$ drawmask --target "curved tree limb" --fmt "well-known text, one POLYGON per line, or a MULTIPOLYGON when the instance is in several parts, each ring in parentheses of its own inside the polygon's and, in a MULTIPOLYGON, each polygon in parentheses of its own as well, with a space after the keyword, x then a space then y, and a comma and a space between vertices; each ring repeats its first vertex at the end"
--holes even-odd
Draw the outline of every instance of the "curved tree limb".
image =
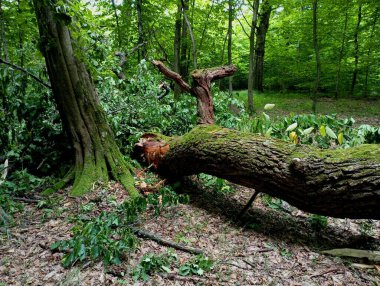
POLYGON ((164 138, 160 136, 143 139, 139 145, 141 154, 145 157, 147 161, 154 160, 157 172, 166 177, 179 177, 202 173, 210 174, 247 187, 252 187, 258 192, 266 193, 284 200, 304 211, 334 217, 345 218, 380 219, 380 146, 375 144, 358 146, 351 149, 321 150, 312 146, 296 145, 281 140, 273 139, 253 134, 240 132, 212 125, 200 125, 182 137, 174 138, 164 138))
POLYGON ((7 65, 16 70, 22 71, 22 72, 26 74, 32 78, 40 84, 46 87, 47 88, 51 89, 52 87, 48 84, 44 82, 39 78, 31 73, 25 69, 16 65, 13 64, 0 58, 0 63, 7 65))
POLYGON ((152 62, 158 69, 158 70, 168 78, 174 80, 180 87, 183 91, 191 93, 191 88, 189 84, 185 82, 181 76, 177 73, 171 70, 167 67, 160 61, 153 60, 152 62))

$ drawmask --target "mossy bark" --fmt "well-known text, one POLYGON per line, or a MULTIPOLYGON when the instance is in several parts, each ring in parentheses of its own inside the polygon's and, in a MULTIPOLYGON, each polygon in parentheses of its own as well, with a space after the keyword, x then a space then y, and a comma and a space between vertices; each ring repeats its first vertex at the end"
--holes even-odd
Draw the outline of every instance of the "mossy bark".
MULTIPOLYGON (((212 125, 200 125, 182 137, 172 138, 168 140, 158 139, 154 136, 142 140, 147 142, 140 142, 140 147, 144 153, 144 144, 156 142, 161 146, 169 146, 156 163, 158 172, 165 177, 177 177, 205 173, 229 180, 234 183, 253 188, 261 192, 280 198, 305 211, 328 216, 344 218, 363 218, 380 219, 380 145, 364 145, 350 149, 328 150, 323 150, 308 146, 297 145, 283 141, 231 130, 212 125)), ((144 154, 145 158, 150 155, 144 154)))
POLYGON ((79 196, 87 192, 96 181, 106 181, 110 178, 114 178, 122 183, 133 196, 138 194, 134 186, 130 167, 124 159, 113 137, 112 131, 107 123, 106 117, 100 105, 95 88, 89 73, 84 64, 74 51, 74 45, 67 24, 72 19, 67 15, 57 14, 53 6, 53 1, 41 1, 35 0, 34 4, 37 17, 40 35, 40 47, 44 56, 54 96, 62 121, 65 132, 70 139, 74 152, 75 163, 72 171, 74 175, 74 182, 71 195, 79 196))

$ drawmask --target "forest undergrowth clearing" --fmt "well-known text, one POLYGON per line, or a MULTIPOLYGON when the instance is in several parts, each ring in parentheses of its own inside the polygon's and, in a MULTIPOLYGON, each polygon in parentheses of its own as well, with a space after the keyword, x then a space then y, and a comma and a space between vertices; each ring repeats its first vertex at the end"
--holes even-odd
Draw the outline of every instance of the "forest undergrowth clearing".
MULTIPOLYGON (((149 240, 140 239, 141 243, 136 251, 128 255, 121 265, 104 268, 102 261, 77 263, 71 268, 66 269, 61 265, 62 253, 50 251, 50 247, 55 241, 70 238, 73 218, 80 216, 97 216, 102 211, 110 211, 129 197, 124 189, 117 183, 110 183, 104 186, 95 186, 93 191, 83 198, 70 198, 66 196, 67 190, 62 190, 45 204, 26 204, 23 212, 15 216, 15 226, 9 229, 8 236, 2 235, 0 247, 0 285, 380 285, 380 274, 378 270, 365 261, 334 257, 320 254, 321 250, 344 247, 380 250, 380 222, 329 218, 327 227, 314 228, 309 215, 282 202, 261 195, 241 220, 236 220, 237 215, 247 202, 253 190, 234 186, 235 191, 223 194, 214 189, 205 187, 194 177, 184 185, 183 191, 191 197, 189 204, 165 208, 159 216, 154 216, 151 209, 139 218, 138 227, 176 243, 200 249, 215 262, 213 270, 200 276, 180 276, 174 265, 168 273, 153 274, 148 281, 134 281, 130 274, 145 254, 151 253, 158 254, 167 252, 168 248, 149 240), (367 225, 367 229, 363 230, 363 225, 367 225)), ((180 263, 190 260, 193 255, 174 249, 180 263)), ((144 188, 150 188, 149 184, 143 185, 144 188)))

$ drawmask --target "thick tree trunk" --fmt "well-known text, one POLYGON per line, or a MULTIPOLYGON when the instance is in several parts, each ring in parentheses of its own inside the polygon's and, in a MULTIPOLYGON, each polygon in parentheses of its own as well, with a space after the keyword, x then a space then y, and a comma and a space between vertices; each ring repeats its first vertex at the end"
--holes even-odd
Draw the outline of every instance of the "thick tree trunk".
POLYGON ((180 1, 183 15, 182 24, 181 49, 180 47, 180 75, 184 77, 187 81, 189 74, 189 62, 187 57, 188 49, 188 33, 186 21, 184 16, 187 12, 189 9, 189 0, 177 0, 180 1))
POLYGON ((49 76, 54 96, 62 121, 64 130, 71 141, 75 155, 75 164, 63 182, 67 183, 73 177, 74 183, 71 194, 76 196, 81 195, 90 189, 95 181, 105 181, 112 177, 122 183, 132 195, 137 195, 130 169, 119 150, 114 140, 112 132, 107 123, 105 115, 100 105, 94 85, 84 63, 77 58, 73 49, 72 40, 66 23, 69 19, 67 15, 55 14, 55 10, 50 1, 34 0, 34 4, 39 28, 42 51, 44 55, 49 76))
MULTIPOLYGON (((177 2, 177 11, 175 25, 174 49, 174 71, 179 74, 180 74, 180 55, 181 49, 180 51, 181 45, 181 15, 182 5, 178 0, 177 2)), ((175 85, 174 91, 174 95, 175 99, 179 99, 179 97, 181 90, 178 85, 175 85)))
POLYGON ((197 98, 197 107, 199 120, 198 121, 199 124, 214 124, 215 120, 214 115, 213 104, 213 100, 211 90, 211 85, 212 81, 226 77, 232 75, 236 71, 236 67, 232 65, 207 69, 193 71, 191 75, 193 80, 193 85, 191 86, 186 82, 183 79, 179 74, 172 71, 165 66, 162 62, 158 61, 151 62, 158 68, 160 72, 164 74, 168 78, 174 80, 180 87, 184 91, 189 93, 197 98))
POLYGON ((266 37, 269 26, 269 22, 272 8, 268 1, 264 1, 261 7, 262 7, 260 18, 260 22, 259 26, 257 30, 256 43, 254 62, 253 79, 253 89, 263 92, 264 66, 264 59, 265 51, 266 37))
POLYGON ((145 59, 146 57, 146 50, 145 45, 142 44, 145 42, 145 39, 143 27, 142 7, 142 4, 143 6, 142 0, 137 0, 136 4, 138 23, 138 45, 141 45, 141 49, 138 49, 138 61, 139 63, 141 59, 145 59))
POLYGON ((201 173, 205 173, 226 179, 231 182, 253 188, 258 191, 283 199, 302 210, 322 215, 343 218, 359 218, 380 219, 380 145, 362 145, 351 149, 321 150, 311 146, 295 145, 290 143, 253 134, 244 133, 223 128, 213 125, 200 125, 182 137, 172 138, 165 138, 151 134, 140 140, 137 149, 149 163, 153 162, 156 167, 157 172, 166 177, 173 178, 201 173))
POLYGON ((252 115, 254 111, 253 87, 254 73, 254 64, 255 42, 255 34, 257 23, 258 12, 260 0, 254 0, 253 3, 253 13, 251 26, 250 33, 250 55, 249 64, 248 85, 248 112, 252 115))

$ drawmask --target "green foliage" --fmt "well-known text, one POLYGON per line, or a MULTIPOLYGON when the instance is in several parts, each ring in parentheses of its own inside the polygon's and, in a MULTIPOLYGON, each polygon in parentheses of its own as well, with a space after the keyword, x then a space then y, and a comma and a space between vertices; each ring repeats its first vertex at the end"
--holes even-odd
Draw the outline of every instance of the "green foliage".
POLYGON ((57 250, 66 252, 62 262, 64 267, 68 267, 73 265, 78 261, 82 261, 86 259, 102 259, 106 265, 113 264, 119 265, 123 258, 129 252, 134 250, 138 244, 131 225, 136 222, 139 215, 146 210, 150 206, 154 209, 154 213, 158 215, 164 207, 174 206, 180 203, 188 203, 188 196, 178 195, 172 191, 168 187, 164 187, 157 193, 148 195, 147 197, 138 197, 127 200, 115 207, 113 211, 107 212, 103 211, 99 216, 90 219, 81 217, 73 228, 73 237, 69 240, 56 241, 51 247, 52 250, 57 250))
POLYGON ((206 272, 208 272, 212 270, 214 266, 214 262, 206 257, 202 254, 201 255, 197 255, 196 257, 182 265, 179 269, 179 274, 183 276, 193 275, 197 275, 201 276, 206 272))
POLYGON ((198 175, 198 176, 204 187, 210 188, 214 193, 219 195, 223 195, 234 192, 234 189, 223 179, 212 176, 207 174, 202 173, 198 175))
POLYGON ((145 254, 142 258, 140 262, 137 266, 132 272, 132 276, 135 281, 140 280, 147 281, 152 274, 160 272, 164 272, 169 273, 172 264, 178 262, 178 256, 173 252, 169 251, 169 252, 156 255, 151 253, 145 254))
POLYGON ((327 217, 319 215, 313 214, 311 216, 310 214, 309 221, 310 223, 312 228, 316 231, 320 231, 322 229, 326 228, 328 224, 328 220, 327 217))
MULTIPOLYGON (((138 280, 142 280, 147 281, 152 274, 162 272, 170 273, 174 267, 178 266, 178 259, 177 255, 173 252, 169 251, 169 252, 156 255, 150 253, 143 256, 140 262, 134 270, 133 269, 132 275, 135 281, 138 280)), ((178 274, 182 276, 198 275, 201 276, 206 272, 212 271, 215 262, 202 255, 198 255, 179 266, 178 270, 178 274)))

